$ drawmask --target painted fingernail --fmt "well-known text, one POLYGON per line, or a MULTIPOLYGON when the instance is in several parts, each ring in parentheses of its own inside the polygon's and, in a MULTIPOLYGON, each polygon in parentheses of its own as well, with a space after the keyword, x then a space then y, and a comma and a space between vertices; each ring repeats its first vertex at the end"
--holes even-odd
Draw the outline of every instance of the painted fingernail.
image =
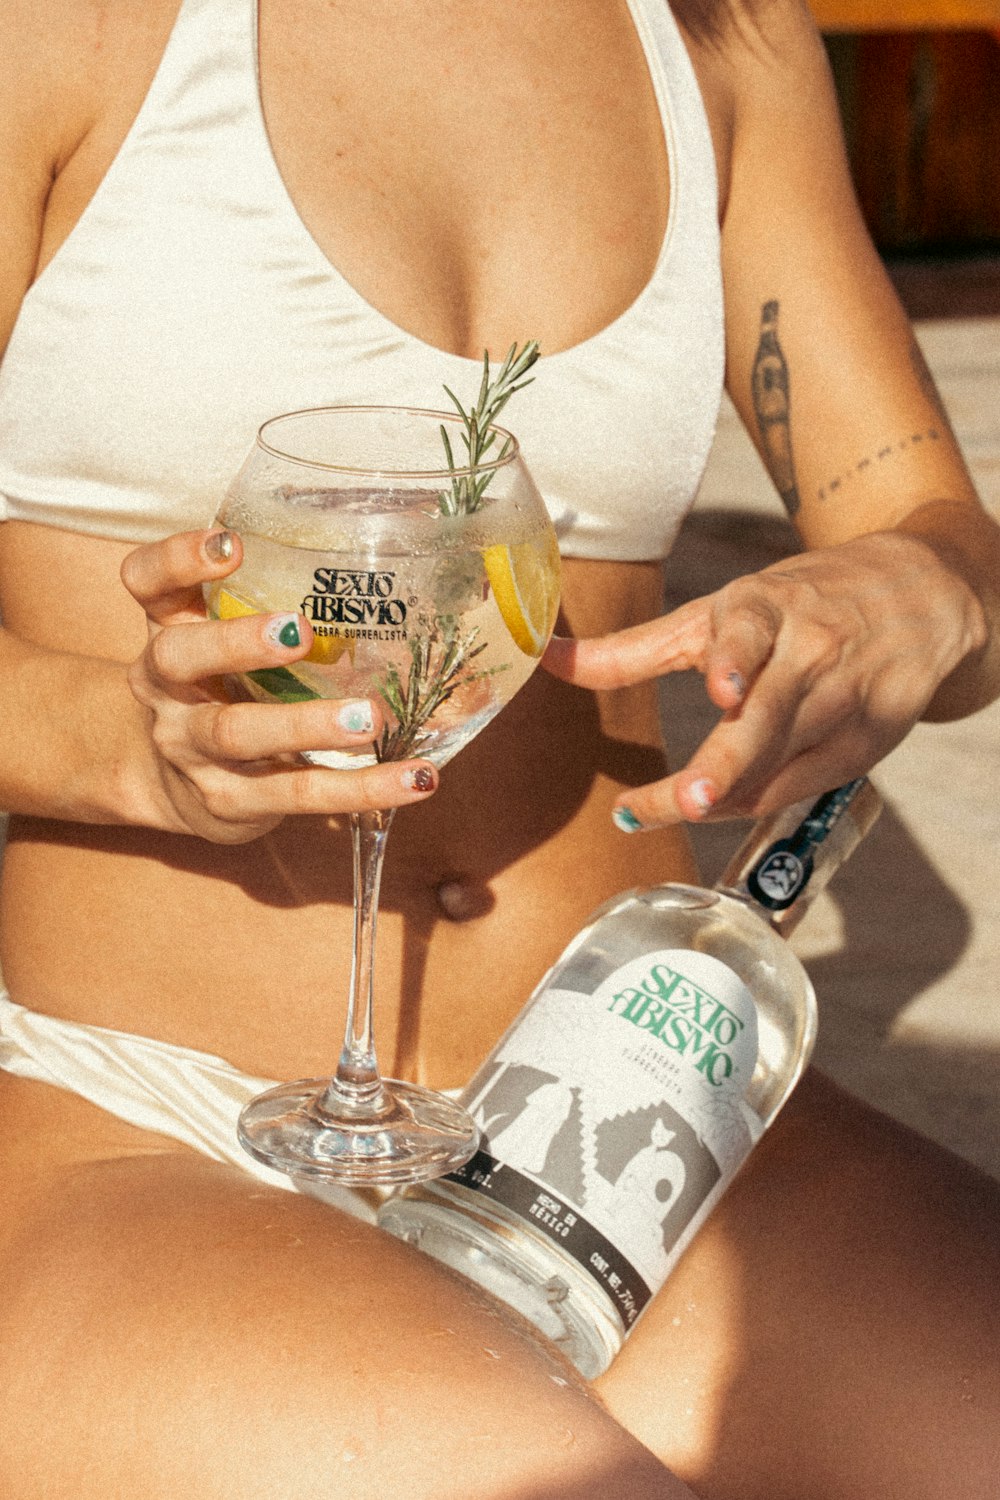
POLYGON ((350 733, 371 735, 374 731, 374 720, 370 703, 366 700, 351 700, 343 704, 337 713, 337 721, 341 728, 350 733))
POLYGON ((718 798, 718 792, 712 783, 707 779, 702 778, 692 783, 688 789, 689 796, 702 814, 707 813, 714 805, 718 798))
POLYGON ((212 563, 220 563, 228 560, 232 557, 234 541, 232 533, 227 530, 211 533, 204 543, 204 552, 212 563))
POLYGON ((422 792, 428 792, 434 789, 436 782, 435 772, 429 766, 420 766, 412 769, 408 769, 402 773, 402 783, 407 789, 422 792))
POLYGON ((727 674, 727 679, 737 695, 742 698, 746 689, 746 685, 744 677, 738 671, 734 671, 727 674))
POLYGON ((299 618, 296 614, 284 613, 271 616, 265 629, 266 639, 273 645, 291 649, 301 645, 301 635, 299 623, 299 618))
POLYGON ((617 828, 626 833, 631 833, 642 830, 644 825, 628 807, 615 807, 612 811, 612 820, 617 828))

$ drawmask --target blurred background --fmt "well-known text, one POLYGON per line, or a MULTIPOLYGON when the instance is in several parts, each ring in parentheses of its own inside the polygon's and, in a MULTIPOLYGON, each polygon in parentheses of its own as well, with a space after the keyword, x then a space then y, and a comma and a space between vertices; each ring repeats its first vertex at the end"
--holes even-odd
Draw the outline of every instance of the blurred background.
MULTIPOLYGON (((881 820, 791 940, 817 986, 821 1016, 816 1061, 837 1081, 1000 1178, 1000 703, 956 725, 920 726, 872 775, 886 803, 881 820)), ((810 0, 824 34, 837 85, 854 179, 869 227, 908 310, 983 499, 1000 518, 1000 0, 810 0)), ((680 603, 794 550, 797 541, 748 438, 727 404, 695 513, 667 566, 667 604, 680 603)), ((687 755, 713 722, 696 676, 688 673, 665 687, 664 712, 675 757, 687 755)), ((705 878, 714 879, 746 828, 725 824, 694 831, 705 878)))

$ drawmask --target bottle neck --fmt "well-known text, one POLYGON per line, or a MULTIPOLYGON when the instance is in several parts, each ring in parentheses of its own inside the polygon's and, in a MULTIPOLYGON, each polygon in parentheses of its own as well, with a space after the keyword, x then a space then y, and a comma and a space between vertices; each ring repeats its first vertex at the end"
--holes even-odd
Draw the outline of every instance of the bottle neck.
POLYGON ((770 925, 787 937, 841 865, 847 859, 877 819, 882 806, 879 794, 866 778, 859 778, 808 802, 796 804, 759 821, 723 871, 714 889, 752 905, 770 925))

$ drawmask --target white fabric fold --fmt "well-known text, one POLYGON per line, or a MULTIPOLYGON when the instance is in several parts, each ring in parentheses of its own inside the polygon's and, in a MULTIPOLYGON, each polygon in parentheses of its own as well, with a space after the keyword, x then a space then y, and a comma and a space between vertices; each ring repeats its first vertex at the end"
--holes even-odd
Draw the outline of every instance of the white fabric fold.
POLYGON ((67 1089, 119 1118, 141 1128, 167 1135, 218 1161, 233 1165, 274 1185, 290 1187, 289 1179, 252 1159, 239 1144, 235 1126, 242 1107, 257 1094, 274 1085, 273 1081, 246 1075, 219 1057, 152 1039, 33 1012, 0 993, 0 1069, 20 1077, 67 1089))

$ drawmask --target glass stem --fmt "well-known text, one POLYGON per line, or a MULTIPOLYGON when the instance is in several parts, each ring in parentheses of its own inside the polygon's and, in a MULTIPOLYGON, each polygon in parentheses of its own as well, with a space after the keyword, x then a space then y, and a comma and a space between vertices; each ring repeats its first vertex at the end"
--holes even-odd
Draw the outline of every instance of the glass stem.
POLYGON ((322 1114, 341 1115, 349 1108, 365 1115, 377 1114, 385 1101, 376 1059, 373 1030, 374 959, 379 895, 385 846, 395 809, 357 813, 351 815, 354 891, 353 948, 348 1008, 343 1046, 336 1072, 319 1107, 322 1114))

